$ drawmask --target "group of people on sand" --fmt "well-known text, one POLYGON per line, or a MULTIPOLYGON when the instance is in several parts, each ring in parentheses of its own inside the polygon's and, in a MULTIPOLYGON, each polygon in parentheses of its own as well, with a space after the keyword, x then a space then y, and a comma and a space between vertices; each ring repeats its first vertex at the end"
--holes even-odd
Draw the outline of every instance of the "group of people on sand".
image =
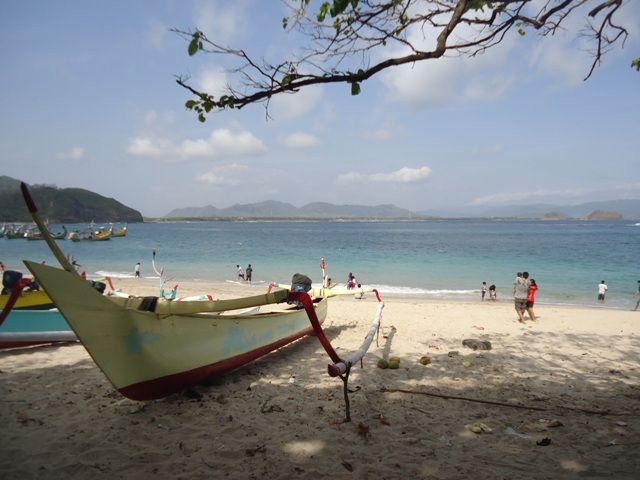
POLYGON ((489 294, 489 298, 492 302, 497 300, 497 296, 496 285, 494 284, 490 285, 492 286, 487 287, 487 282, 483 280, 481 288, 481 300, 484 301, 487 292, 487 290, 489 294))
POLYGON ((535 301, 535 296, 538 289, 537 283, 533 278, 529 278, 529 272, 517 272, 513 285, 513 290, 515 309, 518 315, 518 321, 521 323, 525 323, 524 313, 526 311, 529 315, 530 320, 536 321, 536 317, 533 309, 535 301))
POLYGON ((237 271, 237 275, 238 281, 246 281, 247 283, 251 283, 252 279, 252 265, 250 264, 249 263, 245 270, 238 264, 236 265, 237 271))

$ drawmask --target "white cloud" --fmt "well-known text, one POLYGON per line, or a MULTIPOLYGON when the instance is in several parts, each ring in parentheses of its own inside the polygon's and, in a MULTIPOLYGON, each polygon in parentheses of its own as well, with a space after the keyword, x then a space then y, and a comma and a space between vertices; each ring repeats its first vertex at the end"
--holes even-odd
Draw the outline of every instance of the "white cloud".
POLYGON ((245 174, 250 169, 245 165, 244 165, 234 163, 226 165, 218 165, 212 168, 208 171, 197 175, 195 178, 196 181, 209 185, 221 186, 224 185, 231 186, 238 185, 241 180, 237 177, 241 174, 245 174))
POLYGON ((82 159, 85 155, 85 150, 83 147, 79 147, 75 146, 71 150, 57 154, 57 158, 62 159, 66 159, 77 160, 82 159))
POLYGON ((225 46, 238 40, 247 29, 250 7, 245 0, 235 0, 234 2, 222 1, 207 1, 201 0, 196 5, 195 9, 196 25, 208 38, 217 43, 225 46))
POLYGON ((133 138, 126 149, 127 153, 137 156, 143 156, 176 161, 197 157, 209 157, 215 159, 222 158, 261 155, 267 151, 266 145, 249 131, 243 130, 234 130, 223 128, 214 130, 208 138, 192 139, 186 139, 178 143, 155 136, 144 136, 133 138))
POLYGON ((132 139, 126 149, 127 153, 137 156, 160 157, 167 155, 170 155, 170 151, 173 149, 172 145, 163 140, 141 137, 137 137, 132 139))
POLYGON ((431 174, 431 169, 426 166, 416 168, 404 167, 398 170, 388 173, 363 174, 356 172, 351 172, 339 175, 336 179, 336 184, 371 183, 416 183, 424 181, 431 174))
MULTIPOLYGON (((457 103, 492 100, 499 97, 509 88, 513 81, 513 76, 506 73, 503 68, 515 43, 513 36, 507 36, 499 46, 489 49, 485 53, 472 58, 465 56, 456 56, 422 61, 389 69, 382 75, 383 82, 388 86, 392 99, 414 106, 431 107, 457 103)), ((438 30, 414 28, 409 35, 408 40, 419 49, 430 50, 435 48, 438 30)), ((476 35, 474 28, 466 25, 459 25, 450 40, 450 44, 471 38, 476 35)), ((402 56, 411 52, 403 48, 390 52, 390 56, 402 56)))
POLYGON ((200 174, 195 177, 196 181, 210 185, 233 185, 236 183, 231 182, 223 177, 218 175, 213 172, 206 172, 201 174, 200 174))
POLYGON ((319 101, 323 95, 323 88, 320 86, 311 86, 302 89, 296 93, 290 94, 281 94, 273 97, 269 105, 270 115, 276 120, 286 120, 298 117, 312 110, 319 101))
POLYGON ((282 140, 282 143, 288 147, 293 148, 307 148, 317 146, 319 142, 318 138, 314 135, 307 133, 301 132, 297 132, 289 135, 282 140))
MULTIPOLYGON (((563 20, 563 28, 558 29, 554 34, 539 39, 531 52, 529 65, 535 70, 567 86, 574 86, 581 85, 593 62, 597 45, 592 36, 591 32, 587 30, 587 12, 593 7, 587 3, 563 20)), ((640 32, 640 2, 630 1, 623 4, 613 18, 613 23, 625 27, 629 32, 629 39, 637 39, 640 32)), ((621 48, 621 43, 617 43, 615 47, 611 48, 602 58, 603 63, 607 62, 610 57, 615 58, 622 55, 627 55, 626 49, 621 48)), ((606 9, 590 22, 598 28, 609 9, 606 9)), ((600 67, 596 66, 595 75, 600 67)))
POLYGON ((198 87, 203 91, 216 97, 218 97, 226 93, 228 81, 226 73, 221 67, 209 67, 201 72, 197 80, 198 87))

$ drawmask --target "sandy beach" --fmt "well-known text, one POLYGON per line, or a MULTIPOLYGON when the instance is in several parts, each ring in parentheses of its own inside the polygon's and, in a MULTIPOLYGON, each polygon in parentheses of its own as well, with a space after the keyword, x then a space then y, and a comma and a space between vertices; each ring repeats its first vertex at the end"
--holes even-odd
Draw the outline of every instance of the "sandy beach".
MULTIPOLYGON (((640 462, 640 312, 618 310, 537 305, 538 322, 517 323, 512 301, 464 303, 388 298, 385 303, 379 346, 374 342, 362 365, 352 369, 349 381, 352 422, 344 423, 343 382, 326 374, 328 358, 317 339, 309 336, 207 384, 160 400, 145 402, 130 401, 116 392, 79 343, 19 349, 0 353, 0 404, 1 432, 0 477, 4 479, 105 478, 369 479, 546 478, 637 478, 640 462), (462 345, 464 339, 491 341, 492 350, 475 351, 462 345), (378 369, 379 358, 400 357, 399 369, 378 369), (430 358, 428 366, 418 362, 423 355, 430 358)), ((375 313, 376 303, 371 295, 361 301, 350 297, 332 299, 324 328, 338 352, 347 353, 359 347, 375 313)), ((180 284, 180 294, 209 293, 221 299, 261 292, 265 287, 224 284, 199 285, 180 284)), ((118 280, 121 290, 137 294, 156 294, 156 280, 118 280)))

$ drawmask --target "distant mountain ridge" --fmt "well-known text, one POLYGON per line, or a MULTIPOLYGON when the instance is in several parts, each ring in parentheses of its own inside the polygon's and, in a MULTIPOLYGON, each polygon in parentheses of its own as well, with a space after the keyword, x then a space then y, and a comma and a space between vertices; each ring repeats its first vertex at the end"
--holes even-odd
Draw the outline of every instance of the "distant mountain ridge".
MULTIPOLYGON (((48 185, 31 185, 29 189, 42 217, 53 223, 81 223, 94 221, 99 223, 118 222, 125 222, 130 223, 143 222, 143 218, 140 212, 124 205, 113 198, 108 198, 87 190, 79 188, 59 188, 48 185)), ((31 218, 20 192, 20 181, 7 176, 0 176, 0 222, 30 222, 31 218)))
POLYGON ((597 220, 626 218, 624 219, 640 219, 640 199, 627 199, 592 202, 575 205, 565 205, 543 204, 500 206, 494 207, 480 206, 433 209, 415 212, 389 204, 373 206, 351 205, 337 205, 325 202, 313 202, 298 208, 289 203, 272 200, 247 204, 238 204, 221 209, 211 205, 200 207, 185 207, 172 210, 163 218, 170 219, 254 218, 373 218, 384 219, 457 218, 522 218, 556 220, 582 219, 597 220), (596 212, 608 212, 604 216, 596 212))
POLYGON ((491 217, 538 218, 542 219, 551 214, 557 218, 578 219, 586 219, 593 213, 597 211, 605 211, 619 214, 625 219, 640 219, 640 199, 622 199, 618 200, 596 201, 572 205, 545 204, 490 206, 457 207, 425 210, 417 213, 423 215, 441 217, 491 217))
POLYGON ((298 208, 288 203, 276 201, 266 201, 250 204, 238 204, 225 208, 218 208, 210 205, 202 207, 188 207, 175 209, 168 213, 164 218, 417 218, 420 216, 413 212, 388 204, 372 206, 350 205, 336 205, 324 202, 313 202, 298 208))

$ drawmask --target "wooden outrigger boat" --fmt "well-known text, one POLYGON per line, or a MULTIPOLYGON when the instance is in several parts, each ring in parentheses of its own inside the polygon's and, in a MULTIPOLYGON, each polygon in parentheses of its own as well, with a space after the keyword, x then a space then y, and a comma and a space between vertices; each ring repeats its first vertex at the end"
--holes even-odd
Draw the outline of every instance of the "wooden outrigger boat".
MULTIPOLYGON (((33 290, 31 291, 27 291, 21 292, 12 308, 15 310, 48 310, 55 307, 54 303, 44 290, 33 290)), ((4 309, 11 295, 7 294, 2 294, 0 297, 0 311, 4 309)))
MULTIPOLYGON (((117 390, 127 397, 138 400, 146 400, 161 397, 201 382, 210 377, 233 369, 312 332, 305 310, 289 306, 275 311, 246 316, 232 314, 232 310, 287 301, 289 291, 282 290, 258 296, 232 300, 175 302, 155 297, 108 298, 98 293, 90 284, 71 272, 31 262, 24 263, 52 297, 62 314, 94 360, 117 390)), ((327 309, 327 298, 315 301, 315 311, 319 321, 324 321, 327 309)))
MULTIPOLYGON (((44 236, 39 232, 32 230, 28 230, 25 234, 25 238, 28 240, 44 240, 44 236)), ((66 239, 68 232, 65 226, 63 226, 62 231, 55 233, 50 232, 51 238, 58 240, 66 239)))
POLYGON ((328 369, 332 376, 341 375, 362 358, 379 326, 383 303, 379 304, 376 317, 362 347, 347 360, 339 357, 324 334, 321 324, 326 317, 329 291, 321 288, 316 298, 310 298, 307 285, 295 285, 256 296, 227 300, 176 301, 158 297, 105 297, 89 283, 81 278, 48 233, 26 186, 22 183, 21 188, 29 210, 63 269, 28 261, 23 262, 57 305, 59 310, 98 366, 118 391, 127 397, 136 400, 148 400, 168 395, 240 366, 311 333, 315 332, 333 362, 328 369), (269 310, 250 314, 242 310, 269 305, 269 310))
POLYGON ((53 343, 77 341, 77 337, 59 312, 55 310, 13 310, 4 321, 0 323, 0 349, 22 347, 53 343))
POLYGON ((113 230, 111 236, 114 237, 125 237, 127 233, 128 229, 128 228, 126 225, 119 229, 113 230))

